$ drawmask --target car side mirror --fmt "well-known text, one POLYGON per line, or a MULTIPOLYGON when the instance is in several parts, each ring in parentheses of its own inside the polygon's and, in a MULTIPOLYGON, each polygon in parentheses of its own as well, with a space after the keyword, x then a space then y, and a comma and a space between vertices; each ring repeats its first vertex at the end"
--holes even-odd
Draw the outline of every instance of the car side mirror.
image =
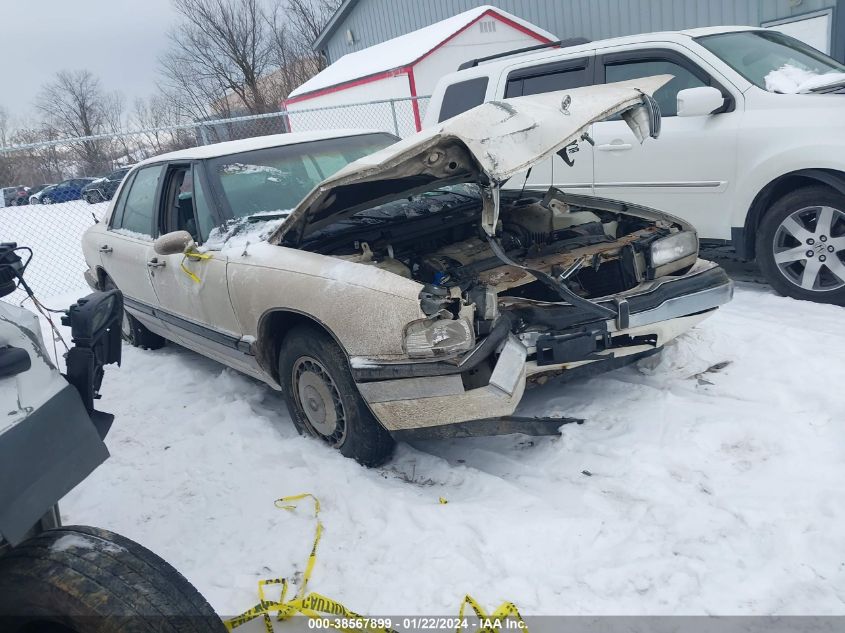
POLYGON ((721 92, 716 88, 709 86, 703 86, 681 90, 677 94, 677 115, 682 117, 695 116, 703 116, 708 115, 724 105, 725 100, 721 92))
POLYGON ((161 255, 168 255, 184 253, 188 251, 195 246, 192 236, 189 232, 183 230, 179 230, 162 235, 154 241, 153 247, 156 254, 161 255))

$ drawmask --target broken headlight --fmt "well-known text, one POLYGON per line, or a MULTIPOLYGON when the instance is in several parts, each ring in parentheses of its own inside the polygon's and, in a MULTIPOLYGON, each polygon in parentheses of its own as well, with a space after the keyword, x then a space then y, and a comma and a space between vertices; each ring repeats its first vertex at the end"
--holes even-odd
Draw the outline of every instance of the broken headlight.
POLYGON ((448 355, 454 353, 466 351, 472 348, 474 344, 474 334, 472 326, 466 319, 425 319, 412 322, 406 326, 404 334, 404 348, 409 357, 422 358, 448 355))
POLYGON ((698 250, 698 241, 697 234, 693 231, 681 231, 655 241, 651 245, 651 264, 654 269, 659 269, 673 262, 692 256, 697 256, 698 250))

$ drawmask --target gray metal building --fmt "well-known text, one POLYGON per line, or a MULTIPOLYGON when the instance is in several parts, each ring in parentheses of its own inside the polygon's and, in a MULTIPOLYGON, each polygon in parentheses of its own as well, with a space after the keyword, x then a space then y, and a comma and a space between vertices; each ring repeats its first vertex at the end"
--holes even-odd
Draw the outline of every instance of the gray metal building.
POLYGON ((646 32, 728 24, 762 26, 776 26, 794 35, 804 34, 813 39, 810 43, 820 48, 827 47, 827 52, 840 61, 845 61, 845 1, 831 0, 486 0, 345 0, 314 44, 314 49, 324 54, 330 63, 347 54, 429 25, 479 5, 490 4, 520 17, 555 34, 562 39, 581 36, 594 40, 646 32))

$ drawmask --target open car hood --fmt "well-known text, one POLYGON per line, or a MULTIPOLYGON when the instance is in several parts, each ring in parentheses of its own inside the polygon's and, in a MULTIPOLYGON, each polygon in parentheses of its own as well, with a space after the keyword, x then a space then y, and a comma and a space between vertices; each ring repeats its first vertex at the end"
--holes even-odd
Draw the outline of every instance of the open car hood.
POLYGON ((268 238, 270 243, 300 243, 303 237, 359 210, 446 185, 472 182, 481 185, 484 205, 482 226, 489 235, 493 235, 498 217, 498 188, 510 178, 579 140, 592 123, 620 113, 640 142, 659 131, 659 113, 650 95, 672 78, 669 74, 622 82, 488 102, 349 164, 315 187, 299 204, 284 223, 268 238))

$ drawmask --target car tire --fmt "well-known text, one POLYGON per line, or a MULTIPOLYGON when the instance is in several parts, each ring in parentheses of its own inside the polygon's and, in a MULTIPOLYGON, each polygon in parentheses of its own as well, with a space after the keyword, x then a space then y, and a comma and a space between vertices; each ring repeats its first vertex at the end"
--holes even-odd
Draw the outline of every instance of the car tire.
MULTIPOLYGON (((166 339, 148 329, 133 316, 124 309, 121 325, 121 336, 124 341, 135 347, 152 350, 160 349, 165 345, 166 339)), ((104 290, 118 289, 111 279, 107 277, 103 286, 104 290)))
POLYGON ((173 567, 157 555, 131 540, 106 530, 83 526, 68 526, 45 531, 12 549, 0 559, 0 630, 10 633, 37 631, 71 633, 186 633, 225 632, 225 626, 202 595, 173 567))
POLYGON ((46 196, 41 198, 40 203, 46 205, 52 204, 52 199, 48 196, 46 196))
POLYGON ((825 186, 809 186, 792 191, 778 200, 770 207, 759 226, 756 241, 756 258, 761 270, 774 289, 783 295, 803 300, 845 306, 845 196, 825 186))
POLYGON ((374 467, 382 464, 392 455, 394 440, 375 418, 360 395, 352 377, 345 354, 331 337, 314 327, 295 327, 284 337, 279 353, 279 370, 280 382, 290 415, 300 434, 318 438, 340 451, 343 455, 354 459, 364 466, 374 467))

